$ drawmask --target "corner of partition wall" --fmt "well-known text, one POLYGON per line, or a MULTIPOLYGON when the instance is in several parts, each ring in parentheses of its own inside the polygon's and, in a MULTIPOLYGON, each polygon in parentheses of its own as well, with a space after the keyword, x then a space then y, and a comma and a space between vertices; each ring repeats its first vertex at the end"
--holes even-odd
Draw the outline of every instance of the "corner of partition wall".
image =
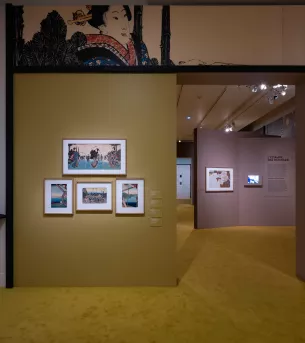
POLYGON ((194 149, 193 168, 193 174, 194 180, 193 187, 194 201, 193 199, 194 209, 194 229, 198 229, 198 198, 197 183, 198 185, 197 178, 198 173, 197 168, 197 158, 198 160, 197 153, 198 152, 197 145, 197 138, 198 132, 196 127, 194 130, 194 149))
POLYGON ((305 83, 296 85, 295 94, 295 102, 296 124, 296 178, 297 182, 296 193, 296 275, 298 279, 304 282, 305 280, 305 228, 304 199, 305 180, 303 176, 305 172, 305 162, 303 157, 304 153, 303 149, 305 142, 305 119, 304 115, 305 111, 305 83))
POLYGON ((13 147, 14 139, 13 141, 14 127, 14 114, 13 101, 14 95, 13 91, 14 63, 14 44, 15 40, 14 29, 14 8, 12 4, 6 4, 5 18, 6 22, 6 101, 6 238, 5 242, 6 270, 6 288, 14 288, 14 247, 13 224, 13 167, 14 151, 13 147))

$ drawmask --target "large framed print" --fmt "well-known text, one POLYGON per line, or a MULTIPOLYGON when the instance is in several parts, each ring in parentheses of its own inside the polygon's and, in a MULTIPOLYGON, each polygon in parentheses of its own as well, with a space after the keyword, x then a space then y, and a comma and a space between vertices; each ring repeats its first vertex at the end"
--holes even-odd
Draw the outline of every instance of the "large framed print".
POLYGON ((233 168, 219 168, 213 167, 215 168, 206 168, 206 192, 232 192, 233 190, 233 168))
POLYGON ((104 139, 92 140, 94 139, 63 139, 63 175, 126 175, 126 140, 104 139))
POLYGON ((73 180, 59 179, 44 179, 44 214, 48 214, 67 215, 73 214, 73 180))
POLYGON ((144 179, 116 179, 116 214, 144 214, 145 211, 144 206, 144 190, 145 186, 144 179))
POLYGON ((112 182, 76 182, 76 211, 112 211, 112 182))

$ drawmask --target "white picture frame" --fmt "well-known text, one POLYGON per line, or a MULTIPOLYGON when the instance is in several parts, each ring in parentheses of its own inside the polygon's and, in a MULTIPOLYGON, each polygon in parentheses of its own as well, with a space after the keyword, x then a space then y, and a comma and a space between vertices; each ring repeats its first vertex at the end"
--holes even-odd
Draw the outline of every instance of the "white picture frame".
POLYGON ((206 168, 205 183, 206 188, 206 192, 233 192, 234 190, 234 173, 233 168, 224 168, 215 167, 211 168, 206 168))
POLYGON ((145 183, 144 179, 116 179, 116 214, 145 214, 145 183))
POLYGON ((127 143, 125 139, 63 139, 63 175, 114 175, 112 176, 126 175, 127 171, 127 143))
POLYGON ((73 179, 44 179, 44 215, 73 215, 73 179))
POLYGON ((107 212, 111 212, 113 208, 112 203, 113 205, 113 199, 112 195, 113 183, 111 182, 86 182, 82 181, 76 183, 76 211, 92 211, 107 212))

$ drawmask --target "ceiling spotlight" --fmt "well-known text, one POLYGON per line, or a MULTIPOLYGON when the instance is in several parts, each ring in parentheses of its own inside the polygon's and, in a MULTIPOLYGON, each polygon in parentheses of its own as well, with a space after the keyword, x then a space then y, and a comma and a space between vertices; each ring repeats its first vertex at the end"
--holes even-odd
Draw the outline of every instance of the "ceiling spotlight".
POLYGON ((224 130, 226 132, 232 132, 233 130, 233 124, 231 125, 227 125, 224 130))
POLYGON ((181 140, 177 141, 180 143, 181 143, 181 140))
POLYGON ((265 96, 269 103, 272 104, 281 96, 285 96, 287 93, 288 85, 277 84, 273 85, 269 85, 265 83, 261 83, 260 85, 256 85, 248 86, 246 87, 249 87, 253 93, 255 93, 259 91, 266 91, 266 92, 265 96))
POLYGON ((200 129, 202 129, 202 126, 200 126, 200 129))
POLYGON ((192 118, 189 116, 187 116, 187 120, 190 120, 192 118))

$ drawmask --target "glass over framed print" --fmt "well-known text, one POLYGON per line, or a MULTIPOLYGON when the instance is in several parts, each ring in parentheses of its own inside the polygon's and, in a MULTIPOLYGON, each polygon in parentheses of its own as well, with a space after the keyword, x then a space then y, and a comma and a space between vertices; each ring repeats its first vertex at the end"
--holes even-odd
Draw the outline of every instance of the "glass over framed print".
POLYGON ((116 182, 116 214, 144 214, 144 179, 117 179, 116 182))
POLYGON ((232 192, 233 190, 233 169, 231 168, 206 168, 206 192, 232 192))
POLYGON ((76 211, 112 211, 112 182, 77 182, 76 187, 76 211))
POLYGON ((63 175, 126 175, 126 140, 110 140, 102 139, 98 140, 74 139, 63 139, 63 175))
POLYGON ((57 179, 44 179, 44 214, 73 214, 73 180, 57 179))

